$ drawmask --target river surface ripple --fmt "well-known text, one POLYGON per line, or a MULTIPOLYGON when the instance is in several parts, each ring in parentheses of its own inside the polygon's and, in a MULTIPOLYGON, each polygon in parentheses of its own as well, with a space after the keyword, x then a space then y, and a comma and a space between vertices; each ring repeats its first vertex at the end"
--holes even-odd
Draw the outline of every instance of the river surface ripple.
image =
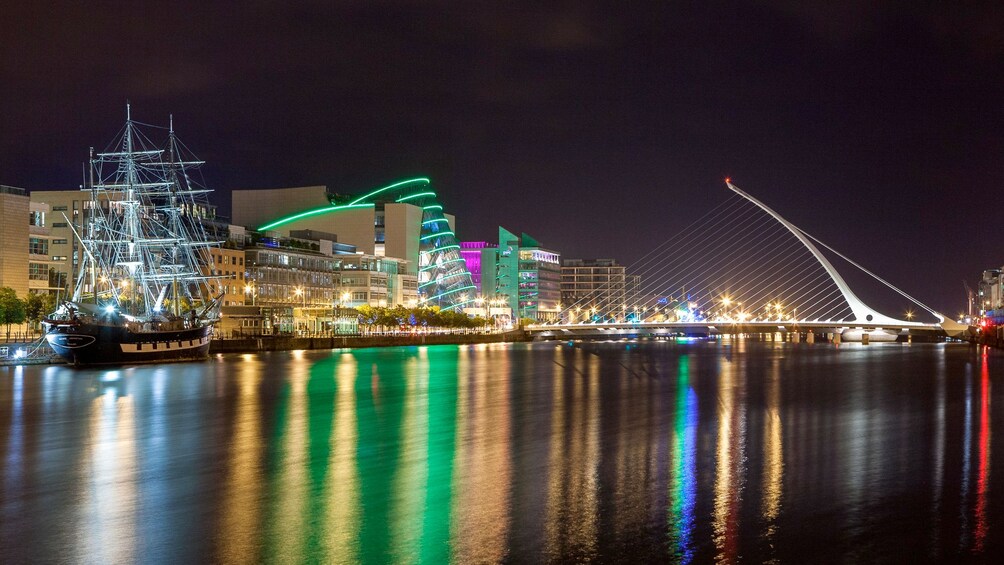
POLYGON ((323 562, 327 563, 656 562, 926 562, 1000 559, 1004 553, 1004 496, 992 495, 1004 485, 1003 435, 1004 352, 957 344, 807 344, 729 340, 408 347, 223 356, 201 363, 77 370, 60 366, 0 367, 0 562, 323 562))

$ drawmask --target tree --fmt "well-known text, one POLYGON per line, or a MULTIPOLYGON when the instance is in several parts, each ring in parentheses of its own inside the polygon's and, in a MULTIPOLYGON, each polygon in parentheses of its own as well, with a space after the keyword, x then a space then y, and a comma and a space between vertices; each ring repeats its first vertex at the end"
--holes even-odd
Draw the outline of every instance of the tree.
POLYGON ((32 323, 32 328, 37 330, 39 322, 49 314, 55 310, 55 296, 48 293, 42 294, 34 293, 30 293, 24 301, 25 307, 25 316, 28 321, 32 323))
POLYGON ((46 313, 43 310, 44 306, 42 294, 33 293, 29 293, 24 301, 25 309, 25 315, 28 321, 31 322, 33 329, 36 328, 38 323, 46 313))
POLYGON ((17 297, 14 290, 8 287, 0 287, 0 324, 6 325, 6 338, 10 340, 10 326, 14 324, 23 324, 26 318, 25 303, 17 297))

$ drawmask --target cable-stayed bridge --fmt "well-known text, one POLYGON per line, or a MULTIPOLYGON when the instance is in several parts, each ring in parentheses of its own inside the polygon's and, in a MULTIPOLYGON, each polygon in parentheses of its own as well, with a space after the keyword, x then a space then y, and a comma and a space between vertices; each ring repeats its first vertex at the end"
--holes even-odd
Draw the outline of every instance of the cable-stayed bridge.
POLYGON ((530 326, 527 331, 542 338, 611 337, 630 335, 670 335, 685 334, 803 332, 840 334, 845 341, 873 340, 886 342, 904 334, 959 335, 967 329, 901 290, 793 224, 760 201, 726 180, 731 197, 655 248, 628 268, 640 278, 639 288, 632 287, 630 280, 611 277, 562 305, 561 321, 530 326), (877 311, 859 298, 822 249, 907 301, 912 307, 899 318, 877 311))

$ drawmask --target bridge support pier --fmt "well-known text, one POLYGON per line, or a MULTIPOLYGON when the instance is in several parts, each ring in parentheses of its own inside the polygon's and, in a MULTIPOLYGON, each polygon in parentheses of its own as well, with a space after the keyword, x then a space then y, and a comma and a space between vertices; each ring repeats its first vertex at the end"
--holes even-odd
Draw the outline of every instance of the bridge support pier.
POLYGON ((815 336, 814 332, 810 331, 808 331, 806 337, 806 342, 812 345, 815 341, 815 336))
POLYGON ((839 345, 841 342, 841 334, 838 332, 836 332, 832 334, 832 342, 835 344, 839 345))

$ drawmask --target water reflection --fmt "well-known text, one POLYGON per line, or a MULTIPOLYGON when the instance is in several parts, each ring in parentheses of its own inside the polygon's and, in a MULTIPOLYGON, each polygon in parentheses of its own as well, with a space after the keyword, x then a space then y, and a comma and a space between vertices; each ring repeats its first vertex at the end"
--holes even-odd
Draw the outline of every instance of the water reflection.
POLYGON ((237 391, 236 406, 232 431, 226 455, 226 475, 222 486, 224 493, 223 498, 222 518, 219 528, 219 551, 217 559, 225 563, 239 563, 253 561, 258 558, 261 517, 260 505, 262 500, 263 480, 261 469, 264 445, 260 425, 260 405, 259 388, 262 377, 260 361, 249 360, 234 366, 237 391))
MULTIPOLYGON (((326 518, 322 523, 330 525, 317 535, 325 551, 321 552, 318 561, 345 563, 356 561, 359 555, 358 532, 362 509, 359 488, 359 474, 355 456, 358 439, 358 426, 356 408, 355 383, 358 371, 358 365, 353 355, 344 353, 337 355, 337 364, 321 363, 320 367, 335 371, 337 395, 333 412, 334 422, 329 461, 327 465, 330 469, 324 482, 323 493, 317 497, 325 504, 325 511, 319 514, 326 518)), ((317 374, 323 374, 323 370, 319 370, 317 374)))
POLYGON ((960 549, 966 549, 970 543, 970 520, 968 507, 970 495, 972 424, 972 367, 970 363, 965 364, 965 397, 964 401, 965 409, 964 414, 962 447, 963 453, 960 501, 961 505, 959 518, 960 526, 960 549))
POLYGON ((934 424, 935 430, 933 436, 932 491, 930 549, 930 556, 934 559, 938 559, 941 554, 941 534, 942 524, 941 515, 943 511, 943 498, 945 465, 946 417, 946 368, 945 359, 943 355, 936 361, 936 390, 934 424))
POLYGON ((552 561, 795 562, 909 558, 944 560, 999 557, 1002 508, 993 498, 993 395, 1002 353, 941 345, 816 346, 737 339, 726 343, 688 342, 441 346, 226 357, 206 364, 77 371, 59 367, 0 368, 0 561, 117 562, 141 560, 247 562, 449 562, 552 561))
POLYGON ((987 504, 989 486, 990 458, 990 385, 988 364, 986 358, 987 352, 985 347, 981 364, 980 377, 980 408, 978 442, 978 468, 975 509, 974 514, 975 530, 973 548, 974 553, 983 553, 988 527, 987 504))
POLYGON ((764 423, 763 437, 764 451, 762 496, 763 500, 761 513, 764 524, 764 537, 767 544, 769 554, 773 553, 777 531, 777 521, 780 513, 783 490, 783 471, 784 467, 782 418, 780 411, 781 401, 780 394, 782 377, 780 367, 780 359, 774 358, 766 378, 766 407, 763 419, 764 423))
POLYGON ((401 447, 394 489, 399 494, 396 498, 392 527, 394 561, 400 563, 410 561, 419 548, 421 539, 421 522, 415 518, 421 515, 425 500, 424 493, 427 487, 428 475, 427 457, 428 429, 428 394, 429 364, 427 348, 422 347, 417 356, 408 358, 404 363, 404 385, 405 392, 401 431, 401 447))
POLYGON ((716 562, 732 563, 737 559, 740 505, 745 487, 745 449, 746 431, 745 378, 736 360, 731 361, 725 360, 719 365, 718 392, 719 399, 716 474, 714 491, 713 538, 717 550, 715 558, 716 562))
POLYGON ((453 480, 452 525, 451 532, 453 561, 461 563, 487 563, 500 561, 505 554, 510 515, 511 462, 508 455, 510 427, 508 419, 509 389, 508 369, 504 356, 489 366, 487 347, 460 350, 457 356, 457 428, 455 458, 456 464, 453 480))
POLYGON ((558 348, 551 378, 552 393, 547 494, 545 554, 552 559, 563 558, 585 561, 595 558, 599 524, 597 500, 598 471, 599 399, 599 359, 578 349, 558 348), (576 367, 578 371, 569 371, 567 367, 576 367))
MULTIPOLYGON (((308 427, 311 423, 308 419, 306 392, 308 375, 308 366, 294 356, 281 392, 274 433, 269 443, 271 476, 268 497, 267 520, 266 555, 269 561, 276 561, 280 557, 297 563, 304 559, 305 536, 309 534, 307 527, 306 505, 310 484, 307 479, 310 462, 307 454, 308 427)), ((318 416, 330 417, 330 412, 318 416)))
POLYGON ((83 456, 79 464, 80 476, 76 522, 77 553, 75 559, 80 562, 94 561, 108 563, 119 563, 135 561, 137 557, 134 546, 137 509, 136 502, 136 456, 134 399, 124 394, 125 384, 119 371, 112 371, 99 378, 101 394, 91 399, 86 444, 83 456))
POLYGON ((690 356, 680 356, 679 361, 676 394, 677 398, 671 448, 672 455, 669 500, 669 530, 671 553, 675 560, 681 563, 691 563, 694 553, 693 533, 695 522, 695 512, 697 481, 696 472, 696 439, 698 419, 698 410, 697 397, 690 383, 690 356))

